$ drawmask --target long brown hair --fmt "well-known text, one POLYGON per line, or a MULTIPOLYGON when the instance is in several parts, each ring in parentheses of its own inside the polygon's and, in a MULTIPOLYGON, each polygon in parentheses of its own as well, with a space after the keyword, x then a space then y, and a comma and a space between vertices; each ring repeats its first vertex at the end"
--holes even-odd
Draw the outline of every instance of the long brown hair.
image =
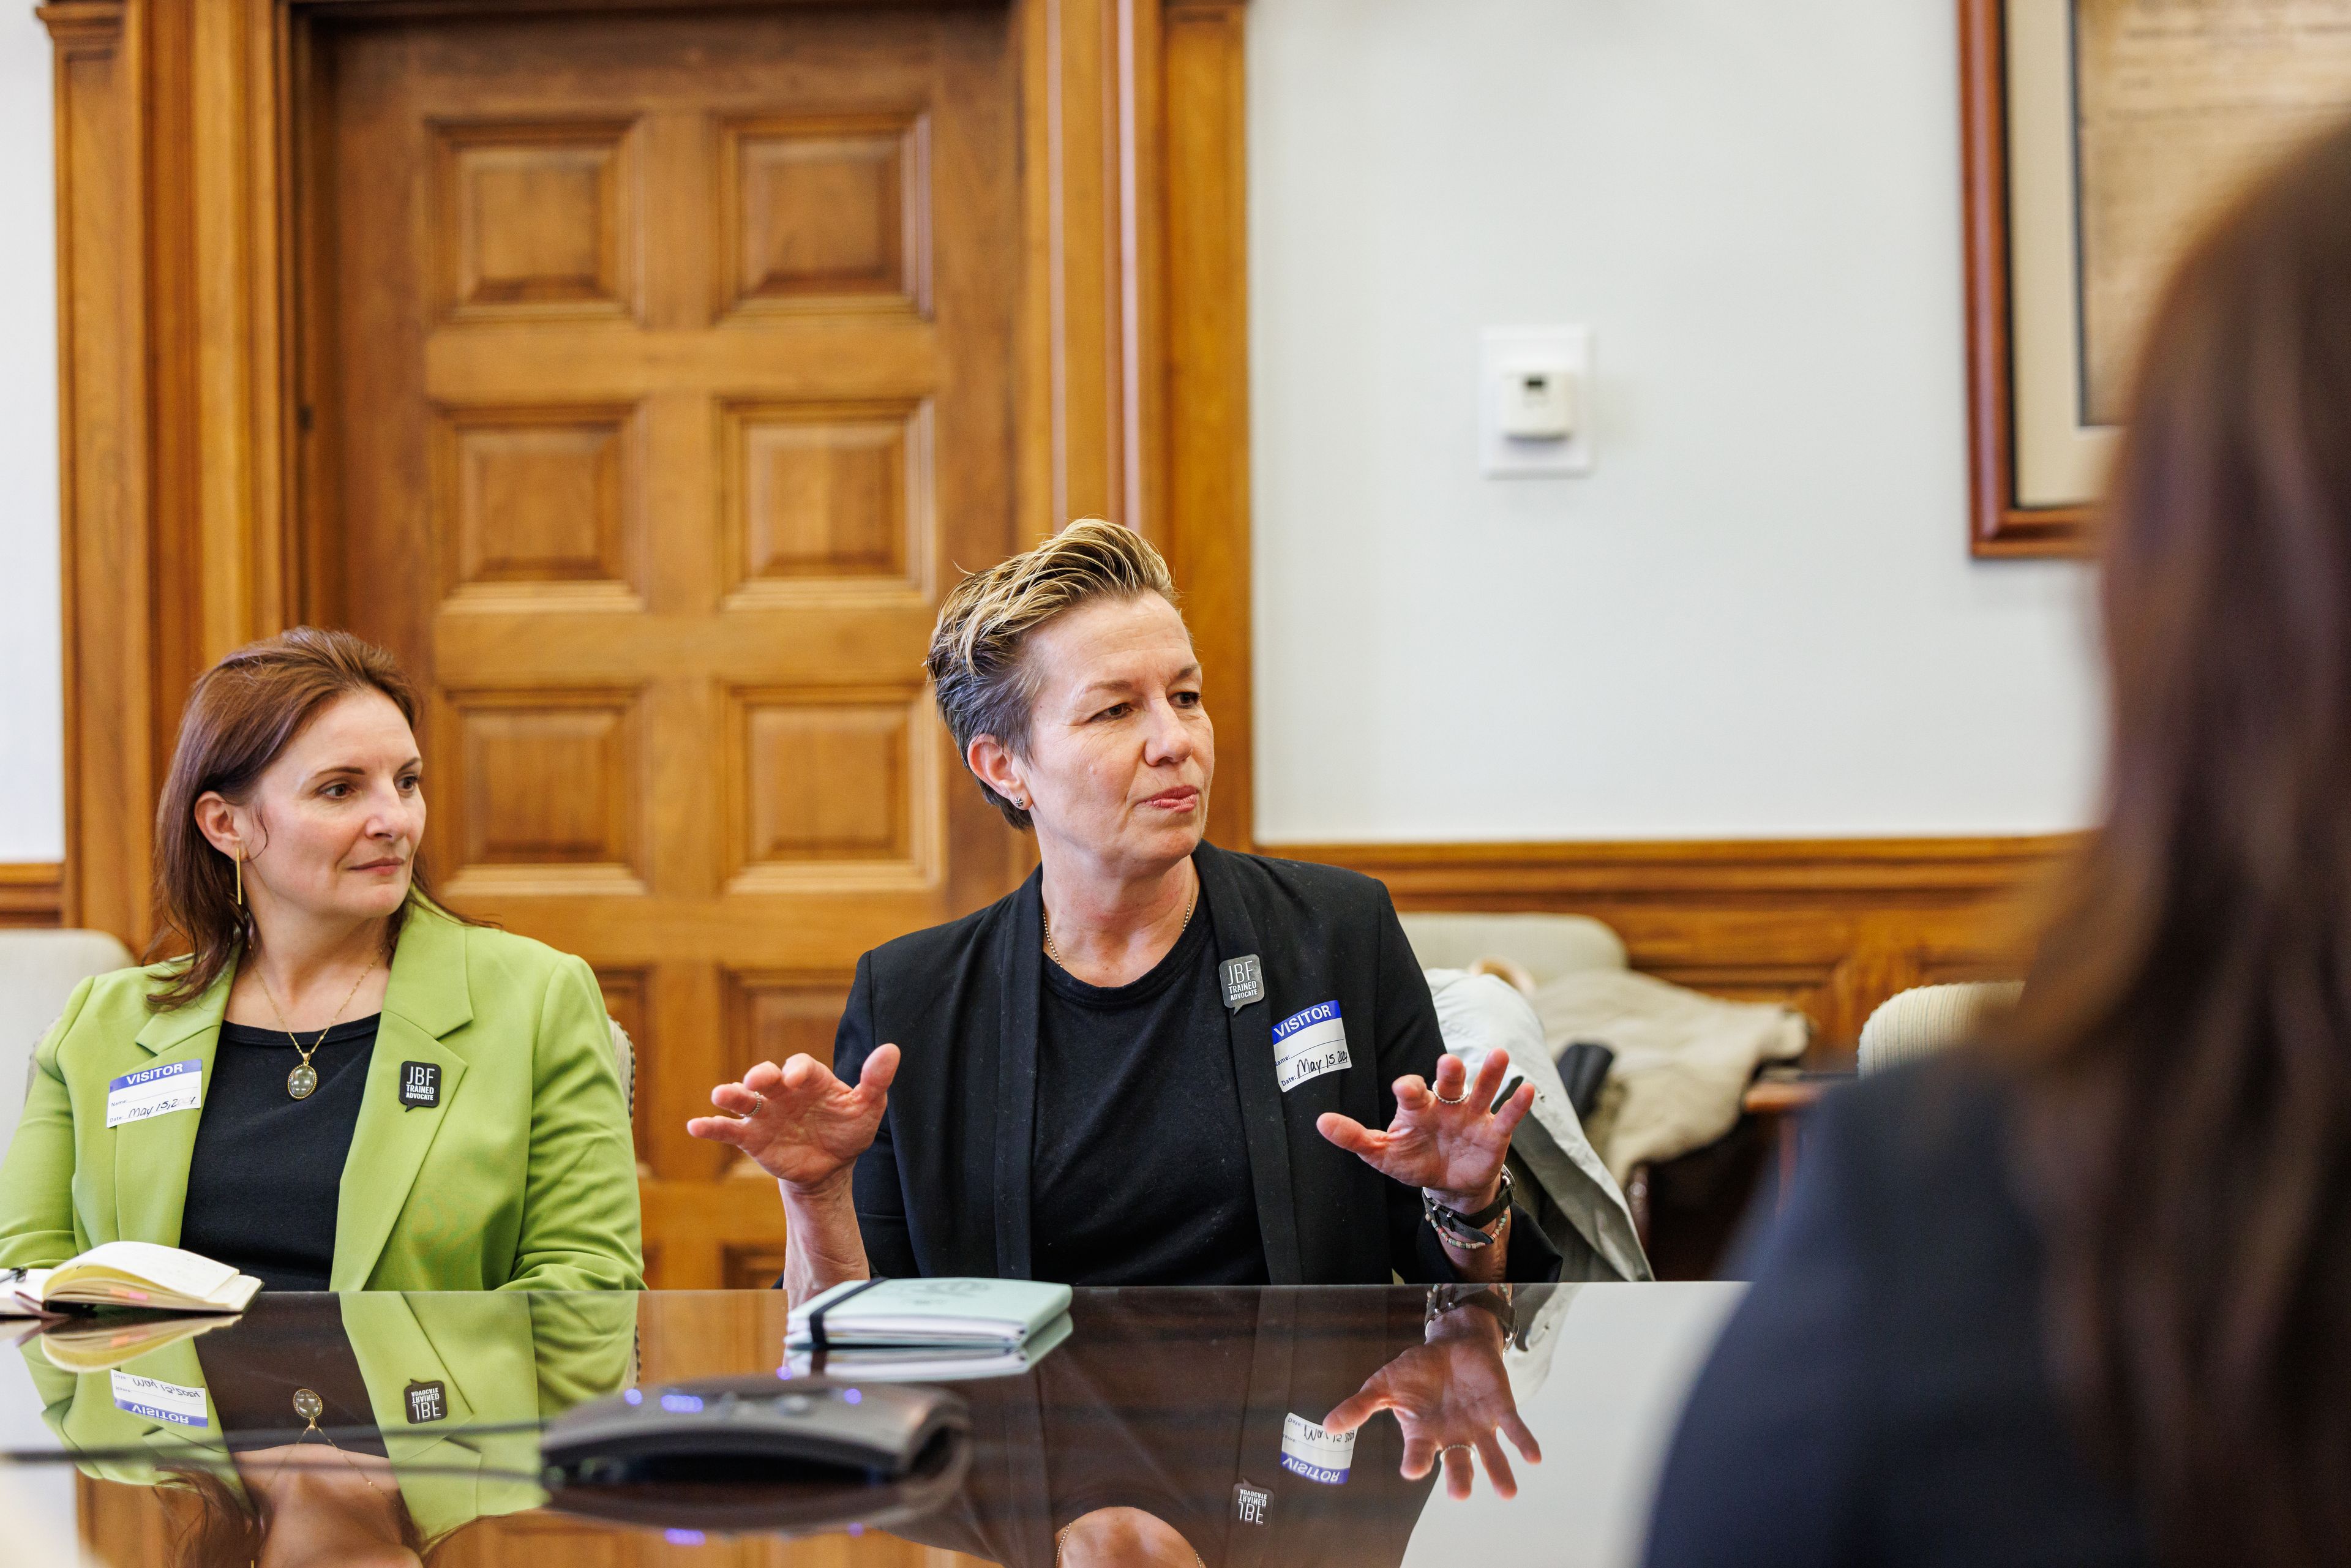
MULTIPOLYGON (((166 1470, 157 1490, 162 1499, 172 1537, 173 1568, 253 1568, 273 1526, 276 1511, 260 1494, 231 1487, 222 1476, 202 1469, 166 1470)), ((395 1492, 389 1500, 396 1543, 429 1568, 451 1532, 428 1543, 413 1519, 403 1494, 395 1492)))
MULTIPOLYGON (((171 768, 158 801, 154 853, 158 894, 165 925, 152 952, 187 948, 186 965, 147 998, 151 1010, 166 1011, 192 1002, 208 989, 252 936, 250 911, 235 898, 236 865, 211 844, 193 822, 193 805, 208 791, 242 805, 261 775, 330 701, 347 694, 370 690, 389 698, 413 727, 418 711, 413 691, 391 653, 346 632, 299 627, 231 653, 195 681, 183 713, 171 768)), ((420 846, 413 858, 410 897, 389 924, 386 941, 393 940, 410 907, 431 899, 420 846)))
POLYGON ((2049 1336, 2059 1383, 2088 1431, 2145 1502, 2161 1556, 2175 1563, 2351 1562, 2351 126, 2316 141, 2252 186, 2186 256, 2153 321, 2103 520, 2105 638, 2113 696, 2105 819, 2072 875, 2011 1029, 2024 1067, 2018 1176, 2047 1237, 2049 1336))

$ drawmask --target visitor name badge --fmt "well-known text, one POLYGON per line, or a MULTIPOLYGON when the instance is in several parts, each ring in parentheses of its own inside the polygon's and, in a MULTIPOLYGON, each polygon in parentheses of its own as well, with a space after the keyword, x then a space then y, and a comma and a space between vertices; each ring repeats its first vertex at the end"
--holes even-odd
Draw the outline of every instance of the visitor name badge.
POLYGON ((1339 1004, 1335 999, 1301 1010, 1272 1027, 1279 1088, 1284 1092, 1319 1074, 1352 1066, 1339 1004))
POLYGON ((113 1403, 122 1411, 154 1421, 187 1427, 207 1426, 205 1390, 116 1370, 110 1373, 113 1403))
POLYGON ((1309 1480, 1326 1485, 1343 1484, 1348 1479, 1357 1433, 1336 1434, 1294 1413, 1285 1415, 1280 1459, 1282 1469, 1309 1480))
POLYGON ((106 1125, 110 1128, 162 1114, 200 1107, 202 1093, 202 1062, 189 1060, 150 1068, 110 1080, 108 1091, 106 1125))

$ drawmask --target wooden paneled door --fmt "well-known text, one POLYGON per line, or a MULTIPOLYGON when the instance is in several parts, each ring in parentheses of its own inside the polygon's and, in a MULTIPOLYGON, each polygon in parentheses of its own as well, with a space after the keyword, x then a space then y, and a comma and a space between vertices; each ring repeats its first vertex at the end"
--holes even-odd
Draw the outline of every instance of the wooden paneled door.
POLYGON ((312 395, 314 601, 347 626, 395 650, 425 693, 430 865, 452 905, 589 957, 641 1053, 637 1103, 652 1282, 670 1288, 766 1283, 777 1268, 782 1214, 770 1181, 683 1131, 714 1082, 797 1050, 826 1058, 856 955, 886 938, 978 906, 1018 878, 1022 850, 962 776, 921 666, 939 599, 956 573, 1015 548, 1013 327, 1020 277, 1018 141, 1010 41, 1001 11, 960 6, 341 24, 322 34, 312 155, 312 395))

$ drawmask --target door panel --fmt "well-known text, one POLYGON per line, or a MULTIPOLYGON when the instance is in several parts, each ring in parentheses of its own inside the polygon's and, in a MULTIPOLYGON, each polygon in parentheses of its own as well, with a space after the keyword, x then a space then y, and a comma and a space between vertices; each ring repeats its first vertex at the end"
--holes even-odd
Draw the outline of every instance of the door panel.
POLYGON ((314 507, 342 622, 395 650, 424 692, 430 863, 452 904, 589 957, 640 1051, 638 1129, 653 1282, 681 1288, 738 1282, 776 1255, 782 1220, 771 1186, 682 1131, 716 1081, 797 1049, 823 1057, 859 952, 996 897, 1019 871, 1019 847, 963 780, 920 668, 943 583, 1013 548, 1013 315, 1019 282, 1019 183, 1008 16, 993 8, 893 9, 339 25, 321 37, 317 319, 327 370, 313 398, 334 444, 314 507))

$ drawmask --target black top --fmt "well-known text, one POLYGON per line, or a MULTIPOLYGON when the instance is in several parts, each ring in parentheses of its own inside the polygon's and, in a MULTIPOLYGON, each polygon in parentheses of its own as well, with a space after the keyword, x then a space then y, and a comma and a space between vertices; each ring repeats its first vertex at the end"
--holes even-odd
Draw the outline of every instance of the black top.
POLYGON ((1083 1285, 1263 1284, 1267 1276, 1246 1155, 1246 1136, 1221 1007, 1210 914, 1203 899, 1187 928, 1153 970, 1123 987, 1097 988, 1049 959, 1042 967, 1032 1180, 1036 1276, 1083 1285), (1133 1136, 1135 1107, 1147 1107, 1166 1135, 1139 1142, 1133 1136))
POLYGON ((235 1322, 239 1333, 200 1335, 193 1343, 226 1446, 233 1452, 291 1444, 301 1437, 308 1422, 294 1407, 298 1391, 307 1388, 320 1397, 318 1426, 339 1448, 384 1456, 387 1451, 375 1419, 368 1385, 346 1331, 339 1299, 323 1296, 260 1296, 235 1322))
POLYGON ((287 1077, 302 1058, 286 1031, 224 1023, 192 1153, 179 1245, 260 1279, 267 1291, 323 1291, 329 1288, 335 1242, 340 1179, 360 1113, 381 1014, 335 1026, 309 1059, 319 1084, 308 1099, 294 1101, 287 1092, 287 1077))
POLYGON ((1059 1530, 1102 1507, 1138 1507, 1176 1529, 1207 1568, 1280 1568, 1308 1564, 1392 1568, 1402 1561, 1437 1483, 1436 1471, 1411 1481, 1400 1475, 1405 1441, 1396 1418, 1374 1417, 1358 1431, 1346 1479, 1312 1479, 1284 1467, 1286 1419, 1292 1413, 1318 1423, 1393 1359, 1424 1343, 1424 1291, 1081 1294, 1071 1306, 1072 1335, 1026 1375, 958 1384, 970 1407, 972 1462, 956 1498, 932 1514, 890 1525, 892 1534, 1015 1568, 1051 1568, 1059 1530), (1237 1517, 1237 1487, 1265 1494, 1253 1520, 1237 1517))
POLYGON ((1769 1568, 1800 1564, 2142 1564, 2153 1560, 2126 1499, 2091 1466, 2073 1438, 2046 1371, 2039 1299, 2043 1269, 2038 1239, 2009 1185, 2003 1092, 1978 1068, 1942 1061, 1886 1074, 1831 1098, 1807 1124, 1797 1180, 1756 1261, 1755 1284, 1731 1318, 1686 1408, 1662 1479, 1647 1559, 1654 1568, 1729 1563, 1769 1568))
MULTIPOLYGON (((1421 1216, 1418 1190, 1391 1180, 1322 1136, 1314 1123, 1326 1111, 1382 1129, 1395 1117, 1394 1081, 1406 1073, 1433 1077, 1443 1047, 1431 995, 1382 883, 1336 868, 1232 853, 1204 844, 1195 853, 1218 982, 1213 1016, 1221 1018, 1266 1279, 1278 1285, 1452 1281, 1455 1270, 1421 1216), (1341 1025, 1348 1060, 1281 1090, 1276 1076, 1275 1030, 1301 1015, 1341 1025), (1256 990, 1226 1007, 1222 965, 1252 958, 1256 990)), ((876 1139, 855 1166, 853 1198, 870 1264, 879 1275, 1038 1278, 1036 1155, 1040 1110, 1059 1098, 1039 1092, 1044 967, 1040 876, 1033 873, 1016 892, 966 918, 897 939, 862 956, 836 1038, 835 1071, 852 1082, 877 1043, 895 1041, 904 1055, 876 1139)), ((1130 1160, 1157 1167, 1202 1154, 1161 1104, 1106 1106, 1130 1160)), ((1507 1272, 1514 1282, 1552 1280, 1559 1256, 1523 1214, 1513 1226, 1507 1272)))

